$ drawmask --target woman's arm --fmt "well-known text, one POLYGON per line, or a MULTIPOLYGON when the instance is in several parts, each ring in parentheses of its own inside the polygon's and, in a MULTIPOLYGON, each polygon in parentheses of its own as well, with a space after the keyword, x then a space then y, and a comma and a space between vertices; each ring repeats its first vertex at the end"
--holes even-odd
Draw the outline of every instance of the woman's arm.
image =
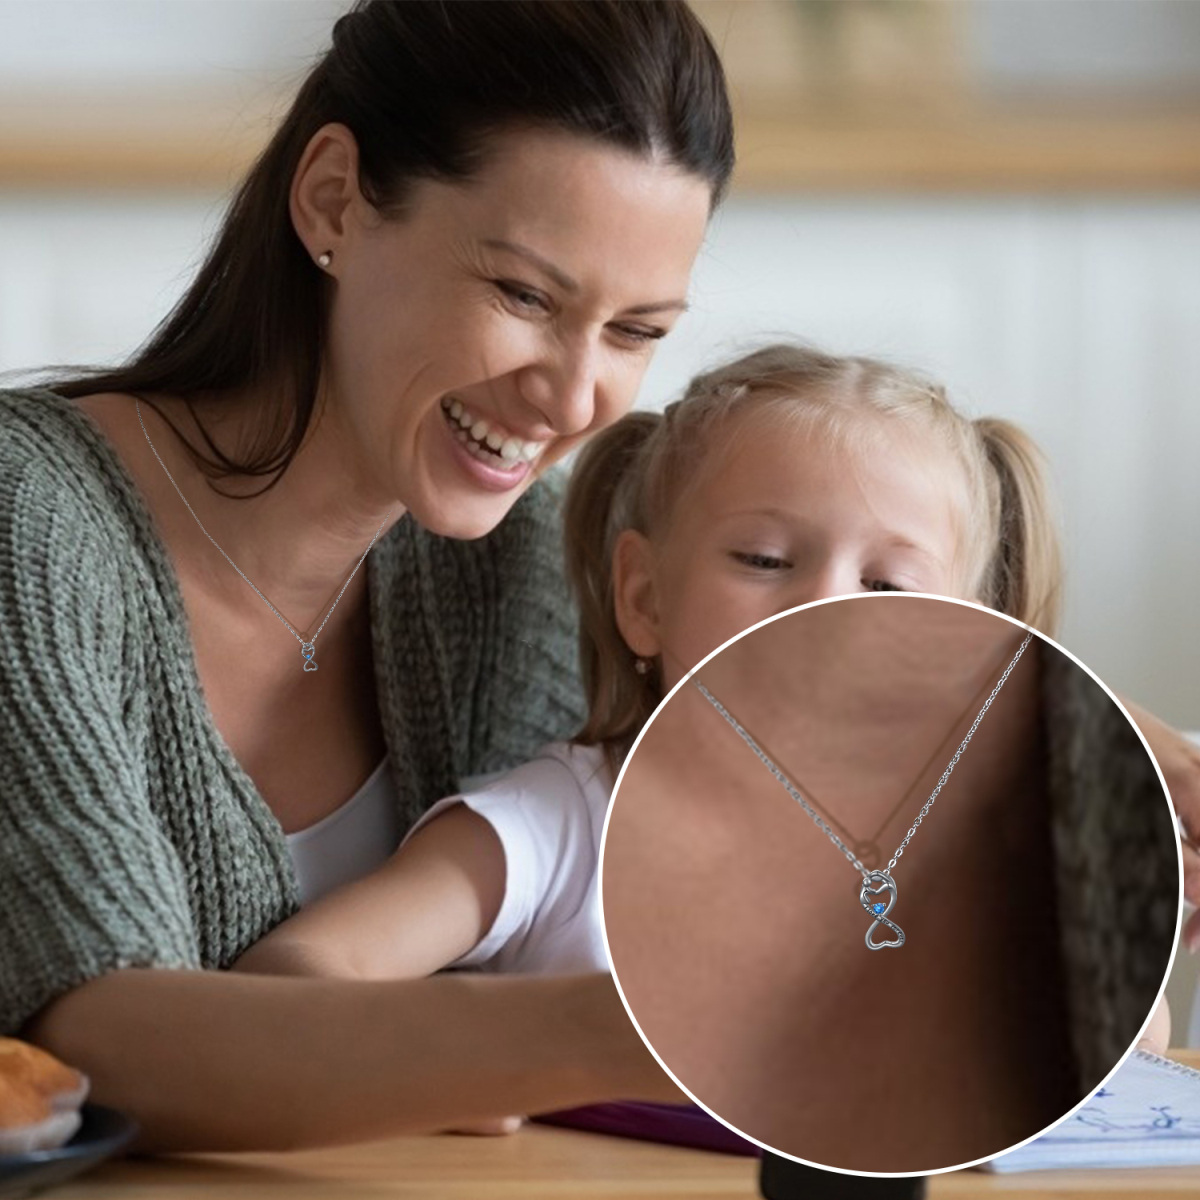
POLYGON ((417 978, 434 973, 474 947, 492 926, 504 895, 505 861, 502 844, 489 822, 460 801, 416 830, 381 868, 327 896, 276 927, 234 962, 233 970, 262 974, 295 974, 368 980, 417 978))
POLYGON ((128 969, 92 980, 56 1000, 24 1028, 22 1035, 90 1076, 93 1100, 130 1112, 142 1126, 139 1151, 264 1151, 328 1145, 428 1131, 500 1113, 531 1113, 614 1099, 686 1101, 640 1040, 607 973, 547 977, 450 975, 392 982, 272 978, 225 972, 128 969))

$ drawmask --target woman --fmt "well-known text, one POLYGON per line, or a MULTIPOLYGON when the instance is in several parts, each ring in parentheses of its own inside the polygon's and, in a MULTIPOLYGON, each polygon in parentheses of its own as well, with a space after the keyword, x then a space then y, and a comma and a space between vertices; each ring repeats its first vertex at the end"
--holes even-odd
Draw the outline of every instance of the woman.
POLYGON ((681 1098, 637 1038, 607 975, 356 983, 231 975, 221 969, 328 880, 329 852, 300 880, 288 836, 321 830, 371 783, 392 789, 349 858, 357 874, 376 864, 424 808, 466 776, 502 769, 578 726, 582 712, 549 468, 585 436, 629 409, 653 347, 683 310, 690 269, 733 166, 731 120, 719 59, 682 0, 354 5, 239 192, 195 284, 128 365, 0 394, 0 651, 6 701, 0 731, 0 1022, 88 1073, 96 1099, 132 1111, 143 1125, 143 1149, 268 1149, 366 1138, 614 1097, 681 1098))

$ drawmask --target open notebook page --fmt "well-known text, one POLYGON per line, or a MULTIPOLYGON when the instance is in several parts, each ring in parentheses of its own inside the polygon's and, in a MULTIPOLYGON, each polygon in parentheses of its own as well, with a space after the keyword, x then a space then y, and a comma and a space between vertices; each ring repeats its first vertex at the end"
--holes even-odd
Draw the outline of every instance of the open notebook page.
POLYGON ((1200 1071, 1145 1050, 1135 1049, 1103 1086, 1098 1089, 1089 1100, 1066 1119, 1029 1143, 980 1165, 984 1169, 1003 1172, 1049 1168, 1124 1167, 1200 1165, 1200 1071))

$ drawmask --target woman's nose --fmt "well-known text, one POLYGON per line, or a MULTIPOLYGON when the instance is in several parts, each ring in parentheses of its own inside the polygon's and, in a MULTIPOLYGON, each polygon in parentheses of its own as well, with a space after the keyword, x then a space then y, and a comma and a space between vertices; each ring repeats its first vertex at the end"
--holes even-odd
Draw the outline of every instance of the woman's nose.
POLYGON ((545 359, 526 368, 519 379, 522 397, 537 411, 549 430, 560 436, 582 433, 591 426, 595 418, 597 403, 597 391, 600 386, 597 347, 581 338, 569 344, 559 342, 545 359))

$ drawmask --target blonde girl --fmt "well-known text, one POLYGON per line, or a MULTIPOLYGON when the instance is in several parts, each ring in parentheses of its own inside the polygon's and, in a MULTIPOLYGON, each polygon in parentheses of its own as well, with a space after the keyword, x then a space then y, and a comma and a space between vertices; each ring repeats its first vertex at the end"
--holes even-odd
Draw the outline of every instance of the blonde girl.
POLYGON ((590 715, 578 742, 607 745, 619 759, 670 685, 715 647, 757 621, 815 599, 867 590, 911 590, 973 600, 1053 634, 1058 623, 1062 586, 1060 552, 1039 449, 1017 425, 994 418, 969 419, 951 405, 942 386, 916 373, 870 358, 833 356, 802 345, 775 343, 695 378, 682 398, 661 413, 633 412, 593 439, 583 450, 572 477, 566 515, 566 554, 581 616, 581 654, 590 715))

